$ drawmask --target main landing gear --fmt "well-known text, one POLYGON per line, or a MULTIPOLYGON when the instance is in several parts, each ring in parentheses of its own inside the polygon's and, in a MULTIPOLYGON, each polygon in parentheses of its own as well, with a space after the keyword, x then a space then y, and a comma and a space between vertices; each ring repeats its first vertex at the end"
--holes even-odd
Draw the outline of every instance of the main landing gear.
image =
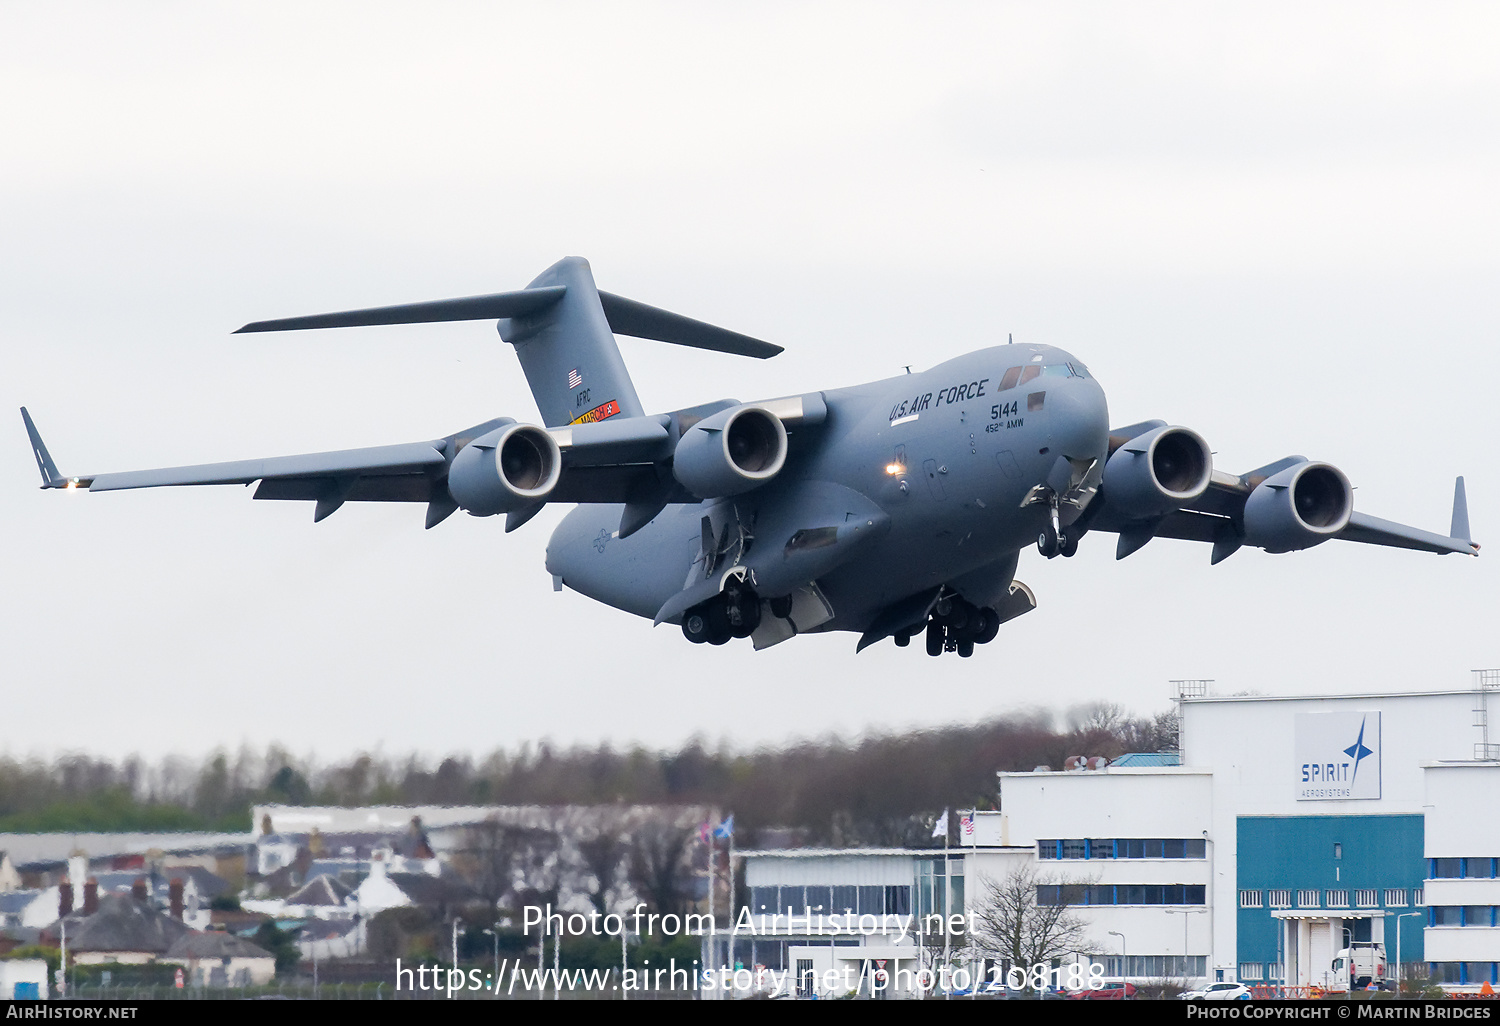
MULTIPOLYGON (((926 651, 931 656, 938 656, 945 652, 957 652, 962 659, 972 656, 976 644, 987 644, 997 636, 1000 624, 999 617, 995 610, 987 607, 979 608, 958 596, 940 598, 925 626, 926 651)), ((906 647, 915 632, 895 634, 894 641, 898 647, 906 647)))
POLYGON ((759 598, 751 588, 741 583, 732 583, 717 596, 687 610, 683 615, 682 632, 690 642, 723 645, 733 638, 748 638, 760 624, 762 612, 759 598))

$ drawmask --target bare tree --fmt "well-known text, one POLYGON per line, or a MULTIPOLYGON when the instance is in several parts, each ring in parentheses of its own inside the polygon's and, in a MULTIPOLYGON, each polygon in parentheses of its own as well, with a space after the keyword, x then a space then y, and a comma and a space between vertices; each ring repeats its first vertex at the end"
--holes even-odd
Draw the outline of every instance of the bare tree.
POLYGON ((986 952, 1013 966, 1025 968, 1040 965, 1090 949, 1086 936, 1087 924, 1075 910, 1082 900, 1088 881, 1063 883, 1053 878, 1041 876, 1028 863, 1001 880, 980 876, 980 895, 975 911, 974 943, 986 952))
POLYGON ((632 887, 653 911, 682 914, 692 900, 692 844, 696 835, 691 828, 667 821, 653 820, 641 824, 633 831, 629 841, 628 879, 632 887))

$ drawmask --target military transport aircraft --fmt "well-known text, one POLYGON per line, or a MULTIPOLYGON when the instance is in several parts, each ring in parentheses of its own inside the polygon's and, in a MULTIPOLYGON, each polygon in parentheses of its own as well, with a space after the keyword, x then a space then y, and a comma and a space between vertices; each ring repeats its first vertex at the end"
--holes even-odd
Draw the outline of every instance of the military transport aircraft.
POLYGON ((76 477, 60 475, 25 409, 24 420, 46 488, 101 491, 173 485, 259 483, 254 498, 311 501, 319 522, 349 501, 424 502, 429 529, 460 508, 475 516, 506 514, 506 532, 523 525, 547 503, 577 503, 551 536, 545 563, 555 582, 622 610, 679 626, 691 642, 717 644, 748 636, 758 650, 805 632, 858 631, 858 651, 889 636, 899 647, 923 632, 928 653, 969 656, 1007 621, 1036 607, 1032 590, 1014 578, 1021 551, 1034 543, 1045 557, 1072 556, 1087 533, 1113 532, 1122 559, 1157 536, 1205 542, 1215 564, 1246 545, 1283 553, 1338 539, 1441 553, 1478 554, 1470 536, 1462 477, 1457 480, 1449 535, 1421 531, 1353 511, 1349 479, 1333 465, 1292 455, 1238 476, 1213 467, 1210 447, 1197 432, 1157 420, 1110 429, 1104 391, 1079 358, 1056 348, 1015 343, 966 354, 926 370, 850 387, 747 403, 726 399, 683 410, 648 415, 642 408, 613 337, 617 333, 764 359, 782 351, 777 346, 598 290, 586 260, 568 257, 544 272, 523 291, 252 323, 240 332, 488 319, 515 348, 545 426, 498 418, 432 441, 268 459, 76 477))

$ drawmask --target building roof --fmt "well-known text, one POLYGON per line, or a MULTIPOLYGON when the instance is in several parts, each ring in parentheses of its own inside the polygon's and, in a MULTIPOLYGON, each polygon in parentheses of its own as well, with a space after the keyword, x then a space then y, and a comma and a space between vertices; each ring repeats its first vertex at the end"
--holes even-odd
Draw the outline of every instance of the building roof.
POLYGON ((290 905, 319 905, 342 906, 354 889, 332 875, 320 874, 309 879, 302 888, 286 898, 286 903, 290 905))
POLYGON ((1124 767, 1167 766, 1177 766, 1181 765, 1179 752, 1157 752, 1155 753, 1129 753, 1122 755, 1111 762, 1109 768, 1124 767))
POLYGON ((250 958, 274 958, 273 954, 255 944, 226 932, 190 932, 178 938, 166 952, 165 957, 173 959, 250 958))
POLYGON ((80 920, 68 939, 70 949, 79 952, 146 952, 164 955, 179 938, 193 931, 180 921, 136 900, 129 893, 118 893, 101 897, 97 912, 80 920))

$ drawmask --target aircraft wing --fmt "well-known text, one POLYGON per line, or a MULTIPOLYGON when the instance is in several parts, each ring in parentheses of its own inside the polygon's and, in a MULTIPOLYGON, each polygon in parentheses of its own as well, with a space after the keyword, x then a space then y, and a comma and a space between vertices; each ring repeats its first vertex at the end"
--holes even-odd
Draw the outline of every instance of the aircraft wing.
MULTIPOLYGON (((457 508, 446 488, 446 473, 454 455, 472 440, 515 421, 503 417, 441 439, 346 450, 209 464, 73 476, 60 473, 27 410, 22 415, 42 477, 42 488, 106 491, 169 486, 247 484, 259 482, 254 498, 315 501, 315 522, 324 519, 347 501, 428 502, 430 528, 457 508)), ((562 453, 564 470, 551 501, 596 502, 626 502, 646 484, 657 484, 656 462, 670 453, 666 416, 579 425, 550 431, 562 453)))
MULTIPOLYGON (((1212 563, 1218 563, 1247 542, 1244 524, 1246 506, 1253 492, 1269 482, 1268 487, 1279 487, 1287 472, 1310 462, 1301 456, 1290 456, 1239 476, 1214 469, 1204 492, 1175 509, 1155 517, 1131 518, 1110 507, 1107 485, 1089 505, 1080 521, 1087 529, 1118 533, 1117 558, 1124 558, 1156 536, 1212 543, 1212 563)), ((1464 479, 1460 476, 1455 483, 1451 529, 1447 535, 1389 521, 1352 509, 1342 527, 1307 544, 1315 544, 1329 538, 1443 554, 1454 553, 1478 555, 1479 545, 1470 538, 1464 479)), ((1111 457, 1121 446, 1115 442, 1124 440, 1134 430, 1162 422, 1151 422, 1111 432, 1111 457)), ((1266 547, 1273 551, 1285 551, 1306 545, 1288 545, 1283 548, 1266 547)))

